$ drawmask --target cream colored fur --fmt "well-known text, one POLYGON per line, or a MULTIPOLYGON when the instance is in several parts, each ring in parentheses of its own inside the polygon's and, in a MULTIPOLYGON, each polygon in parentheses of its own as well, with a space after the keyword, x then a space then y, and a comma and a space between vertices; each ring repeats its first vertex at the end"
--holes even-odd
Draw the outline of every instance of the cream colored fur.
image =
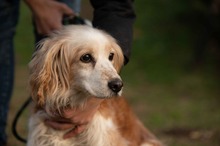
POLYGON ((46 116, 44 112, 39 112, 37 113, 31 117, 29 125, 31 131, 28 138, 28 146, 115 146, 115 142, 118 141, 119 145, 116 146, 125 146, 128 144, 126 140, 121 140, 123 139, 120 135, 117 130, 117 128, 111 119, 106 119, 103 117, 98 113, 96 114, 86 130, 81 134, 77 137, 64 140, 62 137, 67 131, 57 131, 50 128, 44 125, 44 118, 48 116, 47 114, 46 116))

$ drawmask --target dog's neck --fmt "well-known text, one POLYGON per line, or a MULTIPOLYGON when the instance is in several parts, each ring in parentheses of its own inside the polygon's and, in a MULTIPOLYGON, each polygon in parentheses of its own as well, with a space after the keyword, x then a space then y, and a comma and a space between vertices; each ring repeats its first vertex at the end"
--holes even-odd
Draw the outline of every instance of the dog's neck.
POLYGON ((63 97, 59 96, 51 98, 47 100, 46 101, 44 106, 39 108, 40 107, 36 106, 38 110, 43 110, 50 116, 62 115, 62 113, 63 109, 67 109, 69 108, 73 109, 75 108, 79 108, 83 109, 86 106, 88 98, 92 96, 87 93, 85 93, 78 91, 69 91, 70 94, 63 97))

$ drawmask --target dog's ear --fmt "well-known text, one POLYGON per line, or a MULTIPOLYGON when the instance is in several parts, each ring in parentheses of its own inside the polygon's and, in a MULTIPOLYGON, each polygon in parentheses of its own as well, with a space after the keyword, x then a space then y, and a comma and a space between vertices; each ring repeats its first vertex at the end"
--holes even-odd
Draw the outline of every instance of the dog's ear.
POLYGON ((44 106, 46 98, 49 98, 55 96, 58 92, 61 96, 69 87, 70 73, 70 62, 67 51, 65 51, 66 47, 63 45, 66 44, 61 42, 63 41, 53 41, 45 40, 40 46, 38 50, 35 54, 32 60, 29 65, 30 69, 30 84, 31 88, 32 98, 37 102, 38 106, 44 106))
POLYGON ((122 50, 119 45, 115 42, 113 40, 112 47, 113 49, 115 54, 113 60, 113 64, 117 72, 119 73, 124 64, 124 58, 122 50))

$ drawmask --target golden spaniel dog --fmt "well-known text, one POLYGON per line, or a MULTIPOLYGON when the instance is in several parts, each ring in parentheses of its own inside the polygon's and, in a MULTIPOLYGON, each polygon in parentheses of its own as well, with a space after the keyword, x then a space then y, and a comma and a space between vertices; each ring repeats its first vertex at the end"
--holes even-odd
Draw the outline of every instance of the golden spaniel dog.
POLYGON ((103 31, 87 26, 66 26, 63 29, 52 34, 41 42, 29 65, 30 69, 30 85, 31 93, 35 106, 35 110, 30 119, 29 124, 28 146, 161 146, 161 144, 143 125, 134 114, 125 100, 121 95, 123 83, 119 75, 120 70, 123 65, 123 55, 120 47, 112 37, 103 31), (104 99, 91 121, 82 133, 72 138, 67 139, 63 139, 63 135, 68 131, 63 131, 55 130, 45 125, 44 121, 55 114, 61 114, 63 108, 83 108, 87 100, 91 96, 104 99), (50 112, 57 111, 57 113, 50 112))

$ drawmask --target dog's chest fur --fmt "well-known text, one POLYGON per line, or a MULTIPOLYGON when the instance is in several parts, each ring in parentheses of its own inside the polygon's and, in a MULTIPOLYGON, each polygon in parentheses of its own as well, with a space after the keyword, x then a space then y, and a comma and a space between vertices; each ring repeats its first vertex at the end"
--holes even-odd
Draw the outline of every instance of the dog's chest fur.
POLYGON ((99 112, 97 113, 96 114, 86 130, 82 133, 76 137, 67 139, 65 141, 62 137, 66 131, 57 131, 45 126, 44 121, 46 115, 41 110, 33 115, 32 116, 30 120, 29 127, 31 132, 29 134, 29 140, 27 145, 30 146, 124 146, 128 145, 128 142, 124 139, 122 138, 117 129, 118 127, 114 124, 112 119, 103 117, 99 112))

